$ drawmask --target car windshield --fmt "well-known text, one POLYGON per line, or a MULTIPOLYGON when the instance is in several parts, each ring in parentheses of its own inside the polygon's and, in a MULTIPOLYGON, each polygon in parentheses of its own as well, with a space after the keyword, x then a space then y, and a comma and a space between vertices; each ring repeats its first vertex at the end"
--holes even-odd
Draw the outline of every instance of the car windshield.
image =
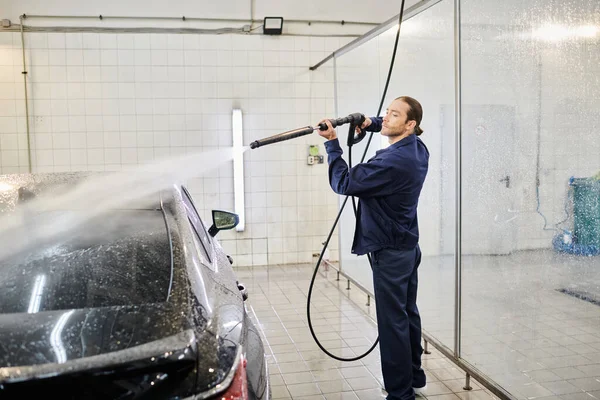
MULTIPOLYGON (((33 249, 0 261, 0 313, 31 313, 52 310, 146 304, 166 301, 171 281, 171 247, 168 233, 161 210, 114 210, 108 214, 90 221, 65 235, 38 243, 33 249)), ((73 217, 73 211, 59 211, 54 217, 59 224, 61 219, 73 217)))

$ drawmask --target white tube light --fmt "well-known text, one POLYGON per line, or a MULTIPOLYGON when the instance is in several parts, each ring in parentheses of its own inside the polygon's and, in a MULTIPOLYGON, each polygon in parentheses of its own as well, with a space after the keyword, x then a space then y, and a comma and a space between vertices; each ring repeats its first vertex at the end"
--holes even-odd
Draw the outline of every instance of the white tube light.
POLYGON ((239 217, 239 222, 235 229, 238 231, 244 231, 245 227, 245 210, 244 187, 244 164, 243 155, 244 151, 243 146, 243 137, 242 114, 241 109, 233 109, 232 116, 232 127, 233 139, 234 157, 233 161, 234 173, 234 206, 235 212, 239 217))

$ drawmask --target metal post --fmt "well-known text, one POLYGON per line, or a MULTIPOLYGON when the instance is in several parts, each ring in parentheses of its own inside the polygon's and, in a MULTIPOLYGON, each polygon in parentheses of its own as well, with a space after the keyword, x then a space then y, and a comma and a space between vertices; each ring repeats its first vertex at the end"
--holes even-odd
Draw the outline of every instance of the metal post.
POLYGON ((367 301, 366 306, 370 306, 370 302, 371 298, 370 295, 367 295, 367 301))
POLYGON ((455 48, 455 139, 456 152, 455 156, 456 164, 456 212, 455 219, 456 223, 455 240, 455 333, 454 351, 456 359, 461 357, 461 311, 462 289, 461 275, 462 263, 461 233, 462 195, 462 149, 461 144, 462 136, 461 105, 462 101, 461 92, 461 42, 460 9, 460 0, 454 0, 455 12, 454 18, 455 48))
POLYGON ((347 280, 347 289, 345 290, 350 290, 351 289, 350 286, 350 280, 347 280))
POLYGON ((424 354, 431 354, 431 353, 428 349, 428 341, 426 340, 424 340, 424 354))
POLYGON ((30 134, 29 112, 28 101, 27 76, 28 73, 26 65, 25 49, 24 36, 24 15, 20 15, 20 27, 22 46, 23 69, 22 73, 24 82, 25 108, 26 114, 26 128, 27 140, 28 162, 28 169, 29 173, 32 173, 31 141, 30 134))
POLYGON ((337 276, 336 281, 340 281, 340 272, 338 269, 337 274, 337 276))
MULTIPOLYGON (((112 15, 101 14, 91 15, 54 15, 32 14, 27 14, 27 18, 60 19, 79 19, 106 20, 110 19, 119 20, 154 20, 189 21, 212 22, 229 22, 252 23, 260 23, 264 21, 260 19, 227 18, 215 18, 183 16, 134 16, 112 15)), ((378 26, 382 24, 374 22, 360 21, 332 20, 299 19, 286 19, 286 23, 315 24, 357 25, 364 26, 378 26)), ((255 13, 251 8, 251 14, 255 13)))
POLYGON ((470 385, 470 374, 468 373, 466 373, 465 387, 464 385, 463 389, 466 390, 472 390, 472 387, 470 385))
MULTIPOLYGON (((333 55, 333 69, 334 101, 334 111, 335 115, 338 115, 339 108, 338 99, 338 92, 337 71, 337 56, 333 55)), ((341 236, 343 235, 338 235, 340 243, 341 243, 341 236)), ((340 260, 341 262, 341 256, 340 258, 339 256, 340 260)), ((341 249, 341 247, 338 248, 341 249)))

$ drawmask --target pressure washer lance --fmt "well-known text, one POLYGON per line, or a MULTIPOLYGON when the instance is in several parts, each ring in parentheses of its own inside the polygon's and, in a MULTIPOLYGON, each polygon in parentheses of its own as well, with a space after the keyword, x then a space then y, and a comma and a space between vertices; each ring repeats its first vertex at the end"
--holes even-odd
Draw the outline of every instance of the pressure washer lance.
MULTIPOLYGON (((310 134, 314 131, 318 129, 322 131, 327 130, 327 126, 324 122, 315 127, 309 126, 292 130, 278 134, 262 139, 256 140, 249 145, 252 150, 262 146, 299 137, 310 134)), ((365 120, 365 116, 360 113, 353 113, 346 117, 335 119, 330 119, 331 124, 334 128, 341 125, 349 123, 360 128, 365 120)), ((358 140, 354 139, 353 143, 357 142, 364 137, 364 130, 361 130, 360 138, 358 140)))

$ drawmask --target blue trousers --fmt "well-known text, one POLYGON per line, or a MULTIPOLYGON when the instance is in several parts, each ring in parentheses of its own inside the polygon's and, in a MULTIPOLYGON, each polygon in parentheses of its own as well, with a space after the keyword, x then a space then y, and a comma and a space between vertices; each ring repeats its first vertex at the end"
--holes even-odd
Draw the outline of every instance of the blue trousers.
POLYGON ((413 387, 423 387, 426 382, 426 377, 421 365, 421 357, 423 350, 421 343, 421 321, 416 302, 417 298, 418 276, 417 270, 421 260, 421 252, 418 246, 411 250, 382 249, 372 253, 373 276, 382 370, 385 388, 388 393, 387 400, 406 400, 415 398, 413 387))

